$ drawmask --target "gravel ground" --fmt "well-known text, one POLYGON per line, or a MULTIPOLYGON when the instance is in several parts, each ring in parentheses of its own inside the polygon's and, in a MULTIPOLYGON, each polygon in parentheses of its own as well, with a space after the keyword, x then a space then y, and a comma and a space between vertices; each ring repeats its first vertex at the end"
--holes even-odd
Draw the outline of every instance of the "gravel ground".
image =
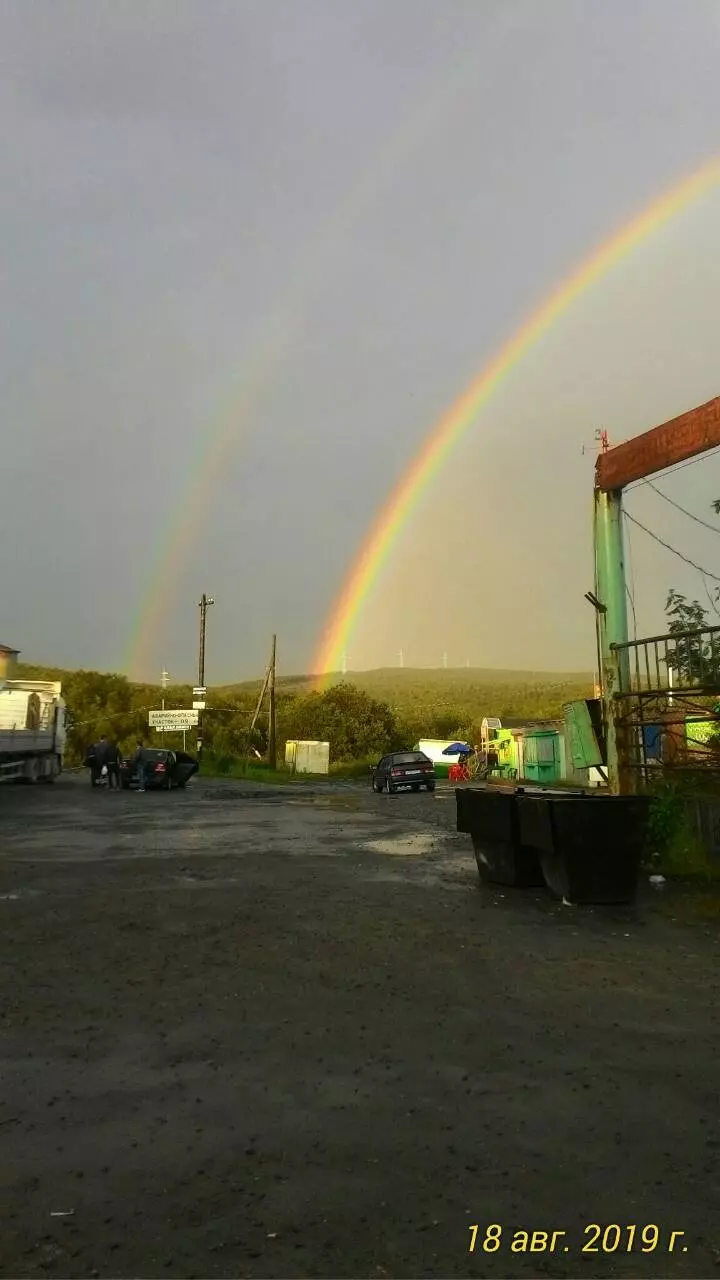
POLYGON ((666 892, 625 911, 567 909, 540 892, 480 889, 468 837, 455 834, 453 793, 384 797, 353 786, 266 788, 202 781, 175 795, 92 792, 85 780, 67 778, 51 788, 2 788, 0 798, 0 908, 3 987, 0 1199, 3 1209, 0 1273, 5 1276, 201 1277, 708 1276, 720 1273, 718 1058, 719 927, 692 900, 666 892), (618 1251, 605 1252, 593 1224, 623 1228, 618 1251), (519 1232, 559 1233, 552 1251, 538 1234, 533 1253, 519 1232), (498 1250, 482 1251, 487 1225, 503 1227, 498 1250), (656 1250, 642 1253, 644 1225, 659 1228, 656 1250))

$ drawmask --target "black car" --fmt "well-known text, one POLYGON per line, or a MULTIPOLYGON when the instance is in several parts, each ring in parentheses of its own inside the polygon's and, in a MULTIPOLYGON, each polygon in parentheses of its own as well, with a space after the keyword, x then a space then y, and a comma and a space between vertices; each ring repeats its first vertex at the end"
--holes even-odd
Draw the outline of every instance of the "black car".
MULTIPOLYGON (((198 759, 182 751, 175 752, 168 750, 145 748, 144 755, 145 786, 149 789, 162 789, 170 791, 175 788, 184 788, 189 780, 198 770, 198 759)), ((120 777, 122 789, 129 789, 131 784, 137 784, 137 771, 133 760, 122 760, 120 764, 120 777)))
POLYGON ((429 792, 435 790, 435 776, 433 763, 424 753, 417 751, 396 752, 383 757, 372 771, 372 787, 375 792, 386 791, 389 795, 400 789, 410 789, 416 791, 425 786, 429 792))

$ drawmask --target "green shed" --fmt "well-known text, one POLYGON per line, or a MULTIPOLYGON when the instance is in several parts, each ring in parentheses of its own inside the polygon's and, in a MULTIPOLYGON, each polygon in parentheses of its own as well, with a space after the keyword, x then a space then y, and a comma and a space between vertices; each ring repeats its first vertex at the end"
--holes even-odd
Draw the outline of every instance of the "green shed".
POLYGON ((523 754, 523 776, 529 781, 533 781, 545 785, 560 781, 563 777, 564 770, 562 737, 560 733, 553 729, 529 729, 524 733, 523 754))

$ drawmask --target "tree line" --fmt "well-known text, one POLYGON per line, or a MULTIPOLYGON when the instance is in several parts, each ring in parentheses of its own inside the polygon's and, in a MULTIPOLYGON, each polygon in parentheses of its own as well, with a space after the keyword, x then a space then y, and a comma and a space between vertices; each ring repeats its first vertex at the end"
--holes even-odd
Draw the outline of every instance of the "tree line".
MULTIPOLYGON (((451 682, 443 692, 440 682, 419 675, 415 684, 401 679, 394 690, 388 679, 380 681, 390 696, 381 698, 350 681, 341 681, 322 692, 307 691, 307 686, 279 687, 277 698, 277 739, 282 760, 286 739, 329 740, 334 763, 374 759, 388 751, 410 747, 421 738, 455 738, 478 742, 482 717, 545 719, 561 717, 563 702, 589 694, 586 684, 540 682, 517 686, 451 682)), ((67 708, 68 736, 67 763, 81 763, 88 746, 103 735, 116 742, 125 754, 131 753, 138 741, 181 749, 182 733, 160 734, 148 728, 148 711, 159 708, 163 697, 168 707, 192 706, 191 685, 174 685, 163 691, 156 685, 130 682, 123 674, 88 671, 73 671, 23 664, 19 673, 28 678, 61 680, 67 708)), ((250 727, 257 701, 258 686, 237 686, 209 692, 207 709, 203 714, 203 741, 205 750, 219 760, 263 756, 267 748, 267 717, 264 711, 254 729, 250 727)), ((187 731, 187 750, 195 750, 195 732, 187 731)))

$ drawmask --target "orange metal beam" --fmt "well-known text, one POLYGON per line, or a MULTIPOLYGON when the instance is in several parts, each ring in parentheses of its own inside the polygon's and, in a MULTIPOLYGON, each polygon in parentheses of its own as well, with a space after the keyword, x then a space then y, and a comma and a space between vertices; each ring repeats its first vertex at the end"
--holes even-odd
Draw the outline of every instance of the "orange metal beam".
POLYGON ((621 490, 629 484, 707 451, 720 445, 720 396, 696 408, 600 454, 596 466, 596 488, 603 491, 621 490))

